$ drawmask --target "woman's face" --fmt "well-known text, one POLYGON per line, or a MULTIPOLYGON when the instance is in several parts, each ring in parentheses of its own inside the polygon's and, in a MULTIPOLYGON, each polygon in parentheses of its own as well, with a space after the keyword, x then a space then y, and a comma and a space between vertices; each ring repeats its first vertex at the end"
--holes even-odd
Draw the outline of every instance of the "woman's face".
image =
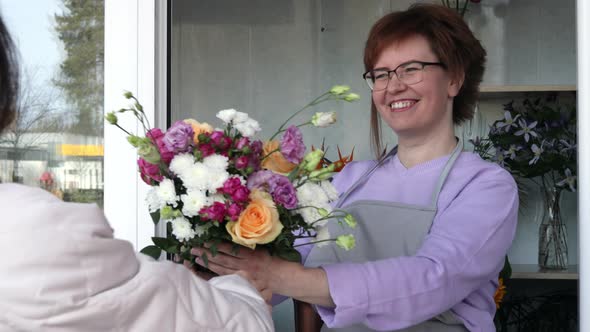
MULTIPOLYGON (((431 136, 441 134, 450 129, 452 135, 452 98, 458 94, 460 85, 452 81, 448 72, 441 66, 428 65, 423 68, 422 81, 411 85, 403 84, 393 73, 386 90, 373 91, 372 98, 377 110, 383 119, 400 137, 417 137, 421 135, 431 136)), ((439 62, 438 58, 432 51, 428 42, 424 37, 417 35, 395 43, 384 49, 378 58, 373 69, 380 68, 392 70, 405 63, 413 61, 430 62, 439 62)))

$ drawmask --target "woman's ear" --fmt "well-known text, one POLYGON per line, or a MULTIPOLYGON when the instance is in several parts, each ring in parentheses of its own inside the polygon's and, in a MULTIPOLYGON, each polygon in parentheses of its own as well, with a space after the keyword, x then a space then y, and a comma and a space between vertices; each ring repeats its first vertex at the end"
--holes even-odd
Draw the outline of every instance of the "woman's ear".
POLYGON ((455 97, 459 92, 464 82, 465 75, 463 72, 455 78, 452 78, 448 86, 448 96, 451 98, 455 97))

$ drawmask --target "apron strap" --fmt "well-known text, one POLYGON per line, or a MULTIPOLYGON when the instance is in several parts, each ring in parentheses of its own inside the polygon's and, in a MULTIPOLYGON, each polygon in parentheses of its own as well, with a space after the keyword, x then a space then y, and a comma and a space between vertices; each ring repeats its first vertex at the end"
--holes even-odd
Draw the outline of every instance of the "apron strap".
POLYGON ((462 152, 463 148, 463 144, 462 140, 458 137, 458 142, 444 168, 439 178, 436 186, 432 194, 432 207, 436 210, 439 195, 445 182, 447 177, 451 170, 456 160, 462 152))
POLYGON ((376 163, 374 166, 360 176, 358 180, 351 185, 348 190, 341 195, 336 203, 335 208, 341 208, 343 203, 346 199, 357 187, 366 182, 369 177, 375 172, 377 168, 383 164, 386 160, 393 156, 397 153, 397 146, 395 146, 388 154, 378 161, 376 163))

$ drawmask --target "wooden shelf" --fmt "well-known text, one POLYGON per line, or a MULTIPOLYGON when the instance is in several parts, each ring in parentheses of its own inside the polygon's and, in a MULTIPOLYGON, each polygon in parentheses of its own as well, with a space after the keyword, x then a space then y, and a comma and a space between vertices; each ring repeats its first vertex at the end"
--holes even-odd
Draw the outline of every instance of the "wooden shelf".
POLYGON ((480 88, 480 92, 485 94, 490 93, 495 93, 518 92, 539 92, 562 91, 576 91, 577 87, 574 85, 481 85, 480 88))
POLYGON ((579 270, 578 265, 570 265, 567 270, 550 270, 540 269, 538 265, 534 264, 512 264, 512 274, 511 279, 535 279, 558 280, 578 280, 579 276, 579 270))

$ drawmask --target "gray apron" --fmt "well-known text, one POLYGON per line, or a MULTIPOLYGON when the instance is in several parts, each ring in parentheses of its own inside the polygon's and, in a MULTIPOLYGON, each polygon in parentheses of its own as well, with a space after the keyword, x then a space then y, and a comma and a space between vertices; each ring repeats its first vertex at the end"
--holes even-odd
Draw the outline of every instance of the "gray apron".
MULTIPOLYGON (((364 262, 385 259, 400 256, 413 256, 421 246, 425 237, 429 232, 434 218, 436 214, 438 197, 446 178, 463 147, 460 140, 447 162, 439 178, 433 193, 430 206, 420 206, 372 200, 359 200, 346 205, 343 209, 352 214, 358 221, 357 227, 353 229, 341 227, 338 223, 332 222, 328 223, 329 231, 332 238, 344 234, 354 234, 356 241, 356 247, 349 251, 331 246, 320 248, 316 246, 312 249, 304 265, 310 267, 343 262, 364 262)), ((447 311, 429 320, 408 328, 397 331, 414 332, 440 331, 457 332, 467 330, 451 311, 447 311)), ((384 158, 364 174, 341 196, 336 204, 335 208, 340 208, 350 194, 364 183, 383 162, 394 156, 397 151, 397 146, 384 158)), ((357 332, 368 331, 374 331, 364 325, 360 324, 345 328, 331 329, 324 325, 321 331, 357 332)))

